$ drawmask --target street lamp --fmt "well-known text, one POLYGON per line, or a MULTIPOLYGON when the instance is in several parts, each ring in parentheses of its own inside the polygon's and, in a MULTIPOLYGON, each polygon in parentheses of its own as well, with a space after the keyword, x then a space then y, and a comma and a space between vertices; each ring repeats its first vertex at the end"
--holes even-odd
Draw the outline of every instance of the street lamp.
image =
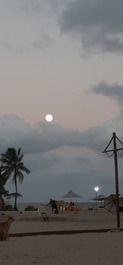
POLYGON ((97 186, 95 186, 94 189, 96 193, 96 199, 95 197, 96 201, 96 212, 97 210, 97 197, 98 191, 101 189, 97 186))

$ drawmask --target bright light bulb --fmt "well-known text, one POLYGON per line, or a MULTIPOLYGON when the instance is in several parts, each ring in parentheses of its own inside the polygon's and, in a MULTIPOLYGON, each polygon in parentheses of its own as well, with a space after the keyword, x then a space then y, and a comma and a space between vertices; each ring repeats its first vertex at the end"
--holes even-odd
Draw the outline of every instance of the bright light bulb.
POLYGON ((99 187, 97 186, 93 188, 95 189, 94 190, 97 192, 99 191, 99 187))

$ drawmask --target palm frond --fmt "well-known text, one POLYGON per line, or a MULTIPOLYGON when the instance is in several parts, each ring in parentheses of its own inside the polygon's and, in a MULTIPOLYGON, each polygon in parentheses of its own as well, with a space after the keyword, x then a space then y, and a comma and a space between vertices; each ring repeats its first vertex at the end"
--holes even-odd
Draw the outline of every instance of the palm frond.
POLYGON ((22 161, 22 160, 24 156, 22 153, 18 158, 18 162, 22 161))
POLYGON ((21 148, 19 148, 17 152, 17 156, 19 157, 21 153, 21 148))
POLYGON ((20 183, 22 183, 24 178, 24 176, 22 172, 20 171, 18 171, 18 178, 20 183))
POLYGON ((6 167, 2 173, 2 176, 5 180, 5 182, 8 180, 11 175, 13 171, 13 169, 9 167, 8 168, 6 167))
POLYGON ((23 167, 22 165, 20 169, 26 173, 29 174, 31 172, 28 168, 23 165, 23 167))

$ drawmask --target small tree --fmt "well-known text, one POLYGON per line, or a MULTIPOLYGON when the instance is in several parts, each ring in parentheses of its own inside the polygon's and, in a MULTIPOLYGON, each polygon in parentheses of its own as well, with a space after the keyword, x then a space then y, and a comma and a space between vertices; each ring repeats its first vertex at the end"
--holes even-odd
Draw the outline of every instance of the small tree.
POLYGON ((22 161, 24 156, 21 152, 21 148, 20 147, 17 151, 15 148, 8 148, 6 152, 2 154, 1 155, 0 161, 2 162, 2 170, 4 177, 8 180, 12 175, 12 181, 14 182, 15 188, 15 195, 14 210, 17 210, 17 202, 18 190, 18 186, 17 184, 19 179, 20 184, 21 182, 22 184, 24 177, 23 172, 27 173, 28 175, 30 172, 30 170, 25 166, 23 161, 22 161))

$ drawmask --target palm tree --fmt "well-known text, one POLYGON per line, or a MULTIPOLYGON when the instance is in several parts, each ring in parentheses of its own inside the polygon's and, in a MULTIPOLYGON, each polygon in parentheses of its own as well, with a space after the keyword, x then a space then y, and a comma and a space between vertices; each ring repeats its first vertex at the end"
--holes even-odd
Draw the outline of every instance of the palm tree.
POLYGON ((5 189, 5 185, 7 181, 7 179, 5 175, 4 175, 2 170, 2 166, 0 166, 0 209, 3 209, 5 205, 4 198, 2 198, 8 195, 8 191, 5 189))
POLYGON ((0 160, 2 163, 2 170, 3 174, 7 179, 12 176, 12 181, 14 182, 15 188, 15 197, 14 206, 14 210, 17 210, 17 201, 18 191, 18 187, 17 183, 19 179, 20 184, 21 182, 22 184, 24 177, 23 172, 27 173, 28 175, 30 172, 30 170, 25 166, 23 161, 22 161, 24 156, 21 152, 21 148, 20 147, 17 151, 15 148, 8 148, 6 152, 3 154, 1 154, 1 156, 0 160))
POLYGON ((4 174, 2 167, 1 165, 0 167, 0 199, 3 195, 4 196, 8 194, 8 192, 5 188, 5 185, 8 179, 4 174))

